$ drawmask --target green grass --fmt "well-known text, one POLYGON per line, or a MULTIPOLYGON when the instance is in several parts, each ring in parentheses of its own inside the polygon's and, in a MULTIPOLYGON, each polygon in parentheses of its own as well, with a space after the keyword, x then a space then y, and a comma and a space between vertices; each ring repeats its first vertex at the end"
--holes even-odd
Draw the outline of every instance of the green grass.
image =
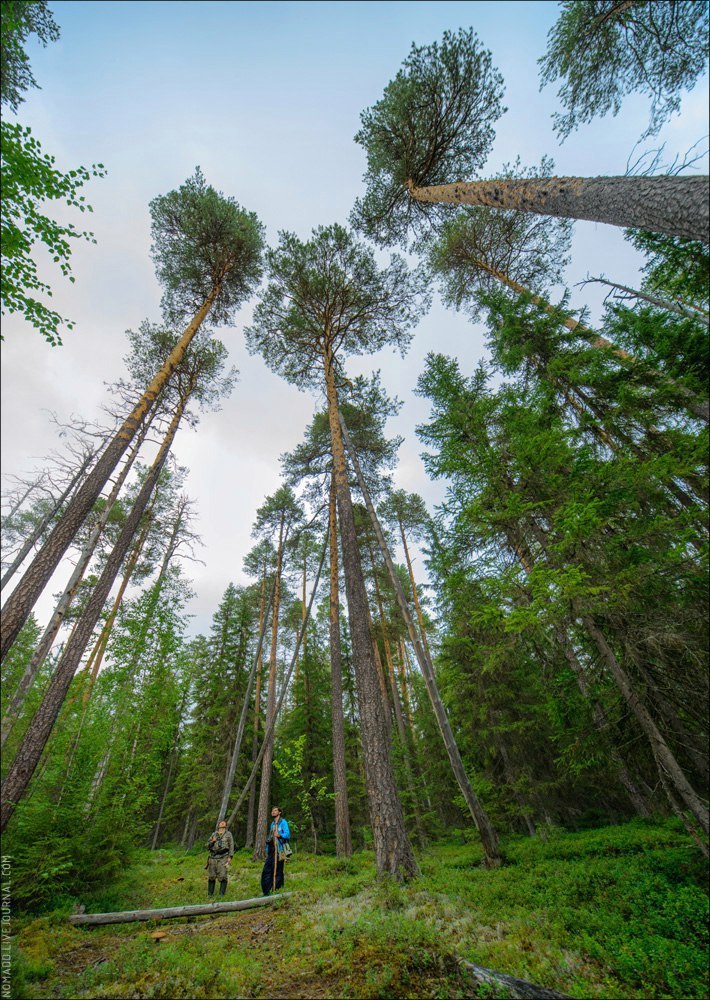
MULTIPOLYGON (((298 894, 280 904, 217 917, 88 928, 72 928, 60 910, 37 919, 17 919, 19 946, 14 962, 15 998, 170 997, 246 997, 449 998, 493 995, 482 988, 477 992, 455 961, 455 956, 582 998, 706 998, 708 904, 703 861, 678 824, 636 823, 575 834, 555 832, 547 840, 516 838, 505 841, 506 865, 492 872, 481 867, 481 851, 475 844, 440 844, 420 856, 421 876, 406 886, 375 879, 372 853, 364 852, 347 861, 301 853, 287 868, 287 888, 298 894), (149 935, 159 925, 169 936, 157 945, 149 935)), ((84 901, 89 912, 188 904, 206 900, 205 852, 137 851, 133 864, 108 888, 84 901)), ((235 856, 227 900, 258 896, 260 867, 243 851, 235 856)))

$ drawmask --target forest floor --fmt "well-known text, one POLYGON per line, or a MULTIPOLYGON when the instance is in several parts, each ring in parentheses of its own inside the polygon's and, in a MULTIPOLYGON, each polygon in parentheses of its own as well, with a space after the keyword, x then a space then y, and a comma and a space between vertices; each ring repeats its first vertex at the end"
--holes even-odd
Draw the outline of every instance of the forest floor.
MULTIPOLYGON (((14 917, 13 997, 20 998, 317 998, 449 998, 506 996, 505 992, 474 986, 455 957, 580 998, 699 998, 708 996, 707 971, 708 915, 705 863, 679 826, 671 821, 660 824, 639 822, 576 833, 553 831, 545 838, 508 838, 504 843, 506 865, 492 872, 482 868, 479 846, 461 840, 435 845, 420 854, 421 876, 406 886, 375 880, 373 853, 364 850, 349 861, 298 851, 288 865, 285 888, 295 894, 276 905, 216 916, 93 927, 75 927, 66 923, 67 910, 14 917), (168 935, 158 944, 150 935, 159 928, 168 935)), ((106 891, 85 900, 87 912, 206 903, 205 852, 166 849, 137 852, 134 862, 106 891)), ((244 850, 235 855, 226 900, 258 897, 260 867, 244 850)))

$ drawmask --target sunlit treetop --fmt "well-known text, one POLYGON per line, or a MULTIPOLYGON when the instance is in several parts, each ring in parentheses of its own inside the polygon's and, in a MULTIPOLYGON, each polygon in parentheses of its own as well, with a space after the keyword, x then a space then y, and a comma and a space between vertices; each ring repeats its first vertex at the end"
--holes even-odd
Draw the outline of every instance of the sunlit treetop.
POLYGON ((446 32, 441 42, 425 46, 413 46, 397 75, 386 87, 383 97, 361 115, 362 127, 354 138, 367 152, 366 195, 355 203, 351 224, 381 245, 406 242, 409 226, 421 224, 433 208, 416 203, 408 195, 408 185, 424 186, 473 180, 487 158, 495 136, 494 124, 506 109, 502 106, 503 78, 492 64, 490 52, 483 47, 472 29, 446 32))
POLYGON ((699 76, 708 69, 708 3, 696 0, 565 0, 558 20, 549 33, 547 53, 539 60, 542 86, 560 79, 562 83, 558 95, 566 111, 552 115, 556 130, 562 141, 579 126, 598 116, 618 114, 624 97, 635 91, 651 97, 650 121, 644 137, 656 134, 667 120, 679 111, 682 92, 692 88, 699 76))

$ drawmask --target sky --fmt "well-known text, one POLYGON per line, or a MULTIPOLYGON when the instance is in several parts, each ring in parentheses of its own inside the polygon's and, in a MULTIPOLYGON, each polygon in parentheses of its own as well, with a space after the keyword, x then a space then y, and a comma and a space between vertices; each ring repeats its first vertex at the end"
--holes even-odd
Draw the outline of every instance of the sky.
MULTIPOLYGON (((102 162, 108 174, 84 187, 93 215, 55 213, 93 230, 97 244, 73 243, 73 284, 43 265, 54 292, 51 306, 76 321, 61 347, 52 348, 19 317, 4 317, 2 356, 2 467, 4 488, 12 487, 12 476, 31 473, 58 444, 50 413, 65 421, 99 418, 107 385, 125 374, 126 332, 147 319, 159 322, 161 292, 150 257, 150 200, 179 186, 200 165, 208 183, 259 215, 272 246, 283 229, 306 239, 313 227, 346 221, 354 202, 364 191, 365 152, 353 140, 362 110, 376 102, 412 46, 439 40, 445 30, 473 27, 504 77, 506 107, 486 169, 492 173, 518 156, 527 165, 552 155, 557 175, 622 175, 643 149, 665 143, 664 160, 682 157, 707 131, 707 79, 683 99, 681 111, 647 147, 634 148, 647 123, 648 101, 638 94, 625 99, 621 114, 585 125, 560 146, 553 132, 551 115, 558 107, 554 86, 539 90, 537 64, 558 11, 554 2, 326 2, 171 2, 58 1, 49 4, 62 35, 46 48, 30 41, 28 51, 39 89, 28 91, 17 116, 55 157, 61 170, 102 162)), ((178 461, 190 469, 185 490, 196 502, 201 564, 185 564, 194 592, 191 632, 205 632, 228 582, 249 582, 241 569, 257 507, 280 486, 279 456, 297 444, 322 400, 288 385, 246 352, 242 331, 251 319, 255 299, 240 310, 234 326, 217 330, 241 378, 220 412, 203 415, 196 431, 183 427, 173 450, 178 461)), ((428 420, 428 402, 412 394, 430 350, 456 356, 467 374, 486 356, 484 328, 447 309, 436 298, 404 359, 389 352, 349 363, 352 375, 381 369, 383 384, 404 403, 386 430, 404 437, 394 485, 422 495, 431 511, 443 498, 446 484, 427 480, 414 427, 428 420)), ((641 259, 615 227, 577 222, 566 280, 575 307, 589 306, 591 323, 600 318, 603 294, 598 286, 574 287, 590 273, 638 287, 641 259)), ((70 573, 66 563, 56 572, 36 610, 41 621, 70 573)), ((420 552, 414 571, 425 576, 420 552)))

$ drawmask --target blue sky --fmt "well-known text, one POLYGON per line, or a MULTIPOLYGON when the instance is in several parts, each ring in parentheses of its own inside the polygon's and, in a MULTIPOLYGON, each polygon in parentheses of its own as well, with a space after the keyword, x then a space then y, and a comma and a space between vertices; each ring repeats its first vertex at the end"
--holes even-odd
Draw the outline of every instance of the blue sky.
MULTIPOLYGON (((551 115, 557 106, 553 87, 539 92, 537 65, 558 10, 553 2, 248 2, 69 2, 49 3, 62 32, 59 43, 29 48, 34 74, 42 89, 28 92, 19 114, 62 168, 102 161, 109 174, 86 188, 97 245, 76 245, 73 256, 74 286, 49 269, 55 308, 77 321, 62 348, 51 349, 18 318, 3 323, 3 470, 7 475, 29 470, 57 444, 46 411, 95 417, 105 399, 104 383, 121 377, 126 329, 160 317, 160 291, 150 260, 148 201, 181 184, 199 163, 208 181, 260 216, 272 244, 282 228, 306 237, 313 226, 346 221, 355 198, 361 194, 365 152, 353 142, 361 110, 375 102, 414 42, 421 45, 439 39, 445 30, 473 26, 505 78, 507 114, 501 119, 487 172, 520 155, 525 164, 537 163, 544 154, 554 156, 558 175, 622 174, 647 121, 647 100, 641 96, 628 97, 618 118, 597 121, 574 133, 561 148, 552 132, 551 115)), ((279 484, 278 455, 296 445, 318 402, 273 377, 261 360, 245 354, 241 332, 254 304, 248 304, 232 329, 219 331, 242 378, 221 413, 205 416, 196 434, 184 429, 175 449, 178 459, 192 469, 186 489, 198 501, 205 567, 188 566, 198 594, 193 606, 196 627, 204 629, 229 579, 242 583, 241 559, 252 543, 248 533, 257 507, 279 484)), ((405 401, 390 430, 405 437, 396 485, 422 493, 431 507, 442 498, 443 485, 426 482, 413 427, 427 417, 427 403, 411 394, 429 350, 457 355, 467 371, 485 354, 483 329, 435 303, 404 361, 387 353, 351 366, 353 373, 380 366, 386 387, 405 401)), ((630 284, 638 283, 638 257, 613 227, 580 222, 576 227, 568 285, 601 272, 630 284)), ((683 102, 682 113, 663 130, 667 159, 683 153, 707 132, 706 79, 683 102)), ((573 302, 599 316, 601 296, 596 290, 573 289, 573 302)), ((50 594, 63 585, 63 569, 48 588, 50 594)))

